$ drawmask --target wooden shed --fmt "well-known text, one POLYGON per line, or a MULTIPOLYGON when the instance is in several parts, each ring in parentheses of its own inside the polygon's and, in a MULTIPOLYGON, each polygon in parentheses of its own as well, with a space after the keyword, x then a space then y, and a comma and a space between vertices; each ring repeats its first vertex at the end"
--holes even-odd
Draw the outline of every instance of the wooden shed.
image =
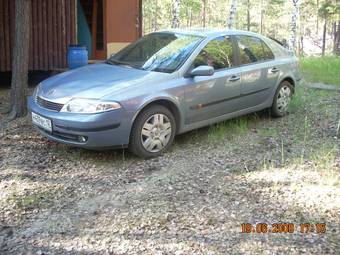
MULTIPOLYGON (((29 70, 55 70, 67 67, 67 45, 78 44, 87 46, 89 53, 89 59, 105 59, 110 55, 129 43, 137 39, 141 34, 141 4, 142 0, 31 0, 32 6, 31 11, 31 24, 30 55, 29 70)), ((15 0, 0 0, 0 72, 11 70, 11 62, 14 27, 15 0)))

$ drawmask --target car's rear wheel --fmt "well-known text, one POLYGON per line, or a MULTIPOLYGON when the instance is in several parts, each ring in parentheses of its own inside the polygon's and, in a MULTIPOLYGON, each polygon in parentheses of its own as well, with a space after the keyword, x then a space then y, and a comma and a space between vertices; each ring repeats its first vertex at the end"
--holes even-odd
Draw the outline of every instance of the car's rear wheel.
POLYGON ((156 157, 162 154, 165 150, 169 148, 173 141, 175 135, 176 129, 176 124, 175 119, 173 115, 166 107, 159 105, 152 105, 146 109, 141 112, 137 117, 132 128, 129 147, 132 152, 136 155, 141 157, 146 158, 156 157))
POLYGON ((271 108, 271 113, 273 117, 281 117, 285 116, 288 112, 288 108, 292 98, 293 94, 293 87, 291 83, 287 81, 283 81, 279 86, 276 92, 274 99, 273 104, 271 108))

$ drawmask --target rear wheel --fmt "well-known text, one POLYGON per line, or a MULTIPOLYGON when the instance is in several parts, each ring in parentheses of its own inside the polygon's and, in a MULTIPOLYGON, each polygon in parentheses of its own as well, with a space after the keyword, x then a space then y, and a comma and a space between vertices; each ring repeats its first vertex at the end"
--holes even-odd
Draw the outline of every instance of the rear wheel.
POLYGON ((292 98, 293 92, 293 88, 292 84, 287 81, 283 81, 279 86, 276 92, 271 110, 271 114, 275 117, 281 117, 285 116, 288 112, 288 110, 289 104, 292 98))
POLYGON ((168 148, 169 148, 173 141, 176 129, 175 119, 173 115, 166 107, 159 105, 154 105, 142 111, 137 117, 134 124, 131 133, 129 149, 136 155, 140 157, 147 158, 156 157, 160 155, 168 148))

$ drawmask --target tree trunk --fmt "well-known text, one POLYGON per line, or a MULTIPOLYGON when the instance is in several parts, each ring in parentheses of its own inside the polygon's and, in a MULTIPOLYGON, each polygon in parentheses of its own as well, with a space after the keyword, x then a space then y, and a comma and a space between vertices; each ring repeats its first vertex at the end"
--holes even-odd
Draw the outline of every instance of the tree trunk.
POLYGON ((190 21, 190 15, 191 9, 187 7, 186 10, 186 26, 189 27, 190 21))
POLYGON ((30 32, 31 0, 15 0, 15 24, 14 43, 13 48, 12 69, 11 92, 11 107, 10 118, 13 119, 27 115, 27 102, 26 95, 27 97, 28 77, 29 53, 30 32))
POLYGON ((322 47, 322 56, 325 56, 326 40, 327 25, 327 21, 325 18, 323 32, 322 47))
POLYGON ((180 0, 176 0, 174 1, 173 16, 172 23, 171 27, 174 28, 178 28, 179 26, 179 22, 180 6, 180 0))
POLYGON ((235 19, 237 8, 237 2, 236 0, 232 0, 232 3, 230 9, 229 17, 227 23, 229 29, 232 29, 234 27, 235 19))
POLYGON ((336 46, 336 50, 335 54, 338 55, 340 55, 340 19, 338 22, 337 37, 336 46))
POLYGON ((300 33, 299 48, 298 55, 300 56, 304 56, 304 34, 305 34, 304 30, 304 26, 302 22, 301 21, 300 27, 300 31, 299 35, 300 33))
POLYGON ((337 23, 335 20, 332 24, 332 28, 333 42, 333 53, 335 53, 336 42, 337 38, 337 23))
MULTIPOLYGON (((317 38, 320 38, 318 37, 319 33, 319 16, 317 13, 316 18, 316 30, 317 38)), ((319 0, 317 0, 317 10, 319 10, 319 0)))
POLYGON ((189 27, 192 27, 193 15, 193 11, 191 10, 190 14, 190 18, 189 27))
POLYGON ((334 30, 334 41, 333 50, 333 54, 338 55, 340 55, 340 48, 339 50, 340 42, 340 22, 339 20, 337 25, 335 21, 334 30))
POLYGON ((261 0, 261 2, 260 6, 261 10, 259 11, 261 11, 260 16, 260 32, 262 35, 263 31, 263 19, 264 13, 263 4, 263 0, 261 0))
POLYGON ((247 0, 247 30, 250 31, 250 0, 247 0))
POLYGON ((304 56, 304 37, 305 36, 301 35, 300 42, 300 50, 299 54, 300 56, 304 56))
POLYGON ((299 12, 299 0, 292 0, 293 6, 291 22, 290 40, 290 48, 291 50, 295 50, 296 48, 296 37, 297 23, 299 12))
POLYGON ((203 5, 202 10, 202 26, 205 27, 206 27, 206 0, 202 0, 203 5))
POLYGON ((152 30, 153 32, 158 30, 158 0, 155 0, 154 11, 153 15, 152 30))

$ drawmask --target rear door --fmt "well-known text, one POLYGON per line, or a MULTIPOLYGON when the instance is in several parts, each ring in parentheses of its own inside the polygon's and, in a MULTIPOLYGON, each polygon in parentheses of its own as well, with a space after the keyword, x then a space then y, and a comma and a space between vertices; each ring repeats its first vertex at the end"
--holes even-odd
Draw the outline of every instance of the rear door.
POLYGON ((278 80, 279 68, 274 65, 275 63, 274 55, 270 48, 266 45, 264 41, 257 37, 245 35, 237 35, 235 37, 238 47, 238 58, 242 73, 241 75, 242 83, 240 103, 240 108, 244 109, 259 105, 264 102, 270 95, 278 80))
POLYGON ((240 72, 235 66, 236 63, 235 58, 236 58, 235 53, 236 46, 231 36, 220 36, 210 41, 202 50, 198 55, 192 64, 192 68, 204 65, 208 65, 214 67, 215 73, 211 76, 202 76, 190 77, 186 79, 185 95, 186 105, 186 124, 189 124, 210 119, 235 111, 237 108, 237 100, 241 93, 241 85, 240 72))

